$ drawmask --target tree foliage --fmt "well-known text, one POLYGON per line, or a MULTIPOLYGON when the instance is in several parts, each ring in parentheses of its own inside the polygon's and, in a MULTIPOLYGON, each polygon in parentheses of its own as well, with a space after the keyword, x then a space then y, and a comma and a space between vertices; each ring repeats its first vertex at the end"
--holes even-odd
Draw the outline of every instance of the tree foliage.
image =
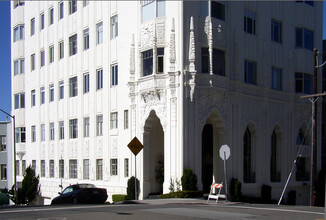
POLYGON ((39 193, 40 189, 39 188, 39 176, 37 176, 36 178, 34 169, 30 168, 32 167, 30 166, 26 169, 25 173, 24 178, 22 182, 22 188, 20 188, 17 190, 16 197, 16 204, 30 204, 36 197, 39 193))

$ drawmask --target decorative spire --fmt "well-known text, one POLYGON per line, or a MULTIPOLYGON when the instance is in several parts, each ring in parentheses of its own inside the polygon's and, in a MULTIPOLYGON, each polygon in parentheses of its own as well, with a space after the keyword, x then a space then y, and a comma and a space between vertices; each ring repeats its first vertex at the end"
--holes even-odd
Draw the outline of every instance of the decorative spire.
POLYGON ((209 23, 208 37, 209 51, 209 65, 210 75, 213 75, 213 39, 212 22, 210 18, 209 23))
POLYGON ((191 71, 195 71, 195 43, 194 30, 193 17, 191 17, 190 20, 190 32, 189 49, 189 70, 191 71))
POLYGON ((171 28, 170 41, 170 71, 174 71, 175 69, 175 62, 176 58, 175 51, 175 27, 174 18, 172 18, 171 28))
POLYGON ((156 28, 156 24, 154 21, 153 30, 153 75, 156 75, 157 73, 157 39, 156 28))
POLYGON ((130 51, 130 66, 129 71, 130 69, 130 74, 135 74, 135 45, 134 34, 132 34, 131 46, 130 51))

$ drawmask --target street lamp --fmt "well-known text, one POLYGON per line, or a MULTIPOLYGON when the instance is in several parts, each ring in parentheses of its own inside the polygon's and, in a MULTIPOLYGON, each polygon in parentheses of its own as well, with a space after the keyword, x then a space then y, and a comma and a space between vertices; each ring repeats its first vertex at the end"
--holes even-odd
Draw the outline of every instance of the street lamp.
POLYGON ((2 112, 13 119, 13 137, 14 145, 13 143, 14 147, 13 146, 14 153, 13 151, 14 157, 14 168, 13 166, 14 172, 14 197, 15 195, 17 190, 16 185, 17 185, 16 182, 17 182, 16 179, 16 148, 15 131, 15 116, 13 115, 11 115, 5 111, 1 109, 0 110, 2 112))

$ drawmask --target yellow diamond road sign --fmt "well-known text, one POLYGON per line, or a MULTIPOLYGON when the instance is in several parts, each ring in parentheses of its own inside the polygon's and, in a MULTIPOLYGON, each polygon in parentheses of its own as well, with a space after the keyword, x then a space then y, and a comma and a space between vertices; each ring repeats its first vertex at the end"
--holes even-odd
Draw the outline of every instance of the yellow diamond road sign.
POLYGON ((142 144, 137 138, 138 137, 134 137, 134 138, 128 145, 129 149, 132 151, 135 156, 142 150, 144 146, 142 144))

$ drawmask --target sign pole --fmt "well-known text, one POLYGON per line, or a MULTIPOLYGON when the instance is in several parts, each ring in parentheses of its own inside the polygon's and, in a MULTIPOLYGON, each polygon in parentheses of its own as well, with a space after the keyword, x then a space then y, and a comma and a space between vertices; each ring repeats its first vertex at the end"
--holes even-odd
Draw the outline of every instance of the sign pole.
POLYGON ((225 183, 226 189, 225 187, 226 191, 226 195, 225 193, 226 197, 226 201, 228 201, 228 195, 227 197, 228 191, 227 183, 226 172, 226 153, 224 150, 224 161, 223 159, 224 163, 224 171, 225 183))
POLYGON ((137 180, 136 169, 137 171, 136 166, 136 154, 135 156, 135 200, 137 200, 137 180))

